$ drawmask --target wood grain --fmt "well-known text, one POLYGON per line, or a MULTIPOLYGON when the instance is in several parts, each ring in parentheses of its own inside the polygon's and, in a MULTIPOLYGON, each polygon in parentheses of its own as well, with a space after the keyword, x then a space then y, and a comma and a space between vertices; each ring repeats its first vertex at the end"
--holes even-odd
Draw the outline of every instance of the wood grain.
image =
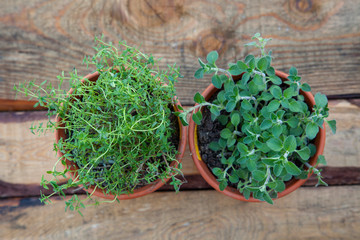
POLYGON ((171 239, 224 239, 228 240, 237 239, 357 239, 360 233, 360 186, 346 187, 313 188, 302 188, 284 198, 275 201, 275 206, 264 203, 245 203, 224 196, 214 191, 203 191, 181 192, 177 194, 168 192, 155 193, 141 198, 110 204, 103 204, 97 207, 90 207, 83 211, 84 217, 74 213, 64 211, 64 202, 54 199, 52 205, 42 206, 35 198, 0 200, 0 230, 3 239, 23 238, 38 239, 171 239))
POLYGON ((7 111, 27 111, 42 110, 46 110, 46 108, 44 107, 38 106, 35 108, 34 109, 34 105, 37 101, 18 100, 12 100, 4 99, 0 99, 0 112, 7 111))
POLYGON ((126 40, 130 45, 141 46, 141 49, 163 59, 161 63, 161 68, 176 62, 184 76, 177 84, 178 95, 183 104, 193 104, 192 97, 196 91, 201 91, 210 83, 210 79, 194 80, 193 75, 198 66, 197 57, 204 58, 209 51, 216 50, 220 53, 219 66, 225 67, 228 62, 235 61, 254 51, 243 46, 255 32, 262 32, 264 36, 273 38, 268 47, 273 49, 274 62, 277 69, 286 71, 292 66, 296 66, 306 82, 310 83, 314 92, 320 91, 328 95, 360 94, 360 83, 358 75, 360 63, 360 6, 356 0, 330 0, 326 1, 314 0, 276 0, 272 1, 246 0, 241 1, 217 0, 204 1, 200 0, 143 0, 137 1, 123 0, 73 1, 34 0, 30 1, 4 1, 0 10, 0 99, 14 99, 15 93, 11 90, 14 83, 35 79, 39 82, 47 79, 54 83, 61 71, 70 72, 75 66, 82 75, 94 70, 81 65, 84 55, 91 54, 94 35, 104 34, 106 40, 116 42, 121 39, 126 40))
MULTIPOLYGON (((325 167, 327 166, 319 168, 324 181, 330 186, 360 185, 360 167, 325 167)), ((45 189, 38 184, 35 183, 31 184, 18 184, 10 183, 0 180, 0 199, 9 198, 19 198, 40 197, 40 192, 46 195, 53 193, 52 187, 48 184, 48 189, 45 189)), ((209 190, 214 190, 205 180, 200 174, 187 174, 183 177, 179 176, 178 178, 184 182, 181 186, 180 191, 209 190)), ((70 188, 63 191, 67 195, 71 195, 75 194, 80 195, 85 194, 84 190, 77 188, 70 188)), ((316 175, 312 175, 305 183, 302 187, 314 187, 318 181, 316 175)), ((173 186, 169 184, 165 184, 156 192, 167 191, 175 191, 173 186)), ((67 182, 63 179, 63 183, 67 182)))
MULTIPOLYGON (((0 112, 0 180, 10 183, 27 184, 38 184, 42 176, 46 171, 50 170, 56 161, 56 157, 53 151, 53 133, 50 132, 43 136, 37 137, 28 130, 32 123, 36 124, 47 119, 45 111, 31 111, 29 112, 0 112)), ((336 167, 360 167, 360 107, 347 101, 339 100, 330 102, 330 119, 337 119, 338 130, 335 136, 327 128, 327 135, 325 151, 325 155, 329 166, 336 167)), ((188 175, 199 174, 193 162, 187 146, 183 161, 183 170, 184 174, 188 175)))

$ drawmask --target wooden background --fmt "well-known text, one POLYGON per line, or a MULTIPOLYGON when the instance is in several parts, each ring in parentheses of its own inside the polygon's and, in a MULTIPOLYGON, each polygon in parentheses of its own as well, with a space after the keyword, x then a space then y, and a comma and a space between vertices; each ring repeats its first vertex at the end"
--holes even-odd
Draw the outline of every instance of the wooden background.
POLYGON ((0 239, 94 239, 98 238, 107 239, 355 239, 360 237, 360 76, 360 0, 275 0, 271 1, 249 0, 236 1, 226 0, 141 0, 137 1, 107 0, 61 0, 0 0, 0 188, 0 239), (296 66, 304 80, 311 85, 314 93, 320 91, 330 98, 331 119, 335 118, 338 122, 338 132, 335 136, 328 132, 325 150, 328 166, 323 168, 323 174, 330 186, 314 188, 314 179, 310 179, 303 187, 288 196, 276 201, 274 206, 264 204, 239 202, 214 191, 200 177, 187 150, 184 160, 184 172, 188 182, 177 195, 171 191, 171 187, 166 186, 156 193, 137 199, 116 204, 106 204, 83 211, 84 217, 64 211, 64 202, 56 198, 51 206, 43 206, 38 202, 41 175, 51 168, 56 158, 52 148, 53 137, 51 133, 41 137, 33 136, 28 129, 32 122, 45 120, 45 112, 33 110, 23 97, 15 98, 15 93, 11 89, 15 83, 35 79, 40 82, 47 79, 56 83, 56 77, 62 71, 69 72, 75 67, 84 75, 92 70, 80 65, 84 56, 92 53, 94 35, 104 34, 106 40, 115 42, 122 39, 157 57, 162 57, 161 67, 176 62, 184 76, 177 84, 178 96, 183 104, 189 106, 193 104, 192 96, 210 83, 210 79, 194 80, 193 73, 198 68, 197 57, 204 58, 209 51, 217 49, 220 54, 220 66, 242 58, 254 50, 243 47, 255 32, 261 32, 263 36, 274 39, 267 46, 273 50, 275 68, 286 71, 292 66, 296 66))

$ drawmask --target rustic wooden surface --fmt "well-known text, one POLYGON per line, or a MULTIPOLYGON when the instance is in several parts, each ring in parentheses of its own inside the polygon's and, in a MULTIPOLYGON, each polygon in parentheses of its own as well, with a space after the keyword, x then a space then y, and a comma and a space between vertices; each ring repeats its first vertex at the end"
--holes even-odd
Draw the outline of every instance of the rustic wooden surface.
POLYGON ((27 198, 19 200, 0 200, 0 211, 2 215, 0 222, 0 227, 2 234, 2 239, 20 238, 39 239, 205 239, 209 240, 230 239, 357 239, 360 234, 360 204, 360 186, 349 187, 303 188, 281 199, 277 200, 273 206, 268 204, 239 202, 214 191, 189 191, 176 194, 171 192, 157 192, 139 199, 112 204, 106 204, 93 208, 88 208, 83 211, 83 218, 77 214, 64 212, 64 202, 54 200, 53 205, 41 206, 36 198, 27 198))
POLYGON ((360 235, 360 80, 360 2, 356 0, 274 0, 270 1, 250 0, 141 0, 137 1, 127 0, 64 0, 60 1, 46 0, 12 1, 0 0, 0 233, 0 239, 231 239, 357 239, 360 235), (270 205, 239 202, 214 191, 200 176, 193 163, 188 148, 183 159, 184 173, 187 180, 179 194, 173 193, 169 185, 150 195, 138 199, 86 209, 83 217, 70 212, 64 212, 64 202, 55 197, 52 205, 44 206, 38 201, 41 175, 51 168, 56 158, 52 151, 53 133, 39 137, 32 135, 28 129, 33 122, 43 121, 46 117, 44 111, 33 111, 31 103, 24 102, 22 95, 15 101, 15 93, 11 90, 15 83, 31 80, 56 82, 56 77, 61 71, 70 72, 75 66, 83 76, 92 70, 80 65, 84 56, 92 53, 94 35, 104 34, 105 40, 115 42, 122 39, 163 60, 159 63, 162 68, 176 62, 184 76, 177 84, 178 96, 184 105, 192 106, 194 93, 202 90, 210 83, 210 79, 194 80, 193 75, 198 66, 197 57, 204 58, 209 51, 216 50, 220 53, 219 65, 223 66, 255 51, 243 46, 255 32, 260 32, 265 36, 273 39, 268 45, 273 51, 275 67, 286 72, 292 66, 296 66, 304 81, 310 84, 314 93, 320 91, 330 98, 331 119, 337 119, 338 131, 335 136, 328 131, 325 152, 329 166, 323 168, 323 175, 330 186, 314 188, 315 179, 311 177, 302 188, 270 205))
POLYGON ((296 66, 306 82, 310 83, 314 92, 321 91, 327 95, 360 96, 360 85, 358 70, 360 62, 360 5, 357 0, 330 0, 326 1, 314 0, 278 0, 268 1, 252 0, 234 1, 224 0, 220 1, 214 0, 146 0, 136 1, 124 0, 76 1, 72 0, 54 1, 37 0, 27 1, 3 1, 0 12, 0 98, 14 99, 15 95, 12 90, 14 83, 35 79, 40 82, 46 79, 55 82, 57 76, 61 71, 70 72, 75 66, 82 75, 91 72, 80 64, 85 55, 92 53, 94 35, 104 34, 106 39, 115 42, 122 39, 133 45, 140 46, 143 50, 163 59, 161 67, 177 62, 184 77, 177 85, 180 100, 185 104, 193 104, 192 97, 196 91, 202 91, 209 83, 209 79, 194 80, 193 75, 198 66, 197 57, 204 58, 209 51, 218 50, 220 54, 220 66, 225 66, 228 62, 240 59, 253 50, 243 46, 255 32, 261 32, 264 36, 273 38, 269 45, 273 52, 275 66, 280 70, 288 71, 291 66, 296 66))
MULTIPOLYGON (((299 238, 298 232, 303 230, 302 239, 316 238, 325 236, 335 239, 352 239, 358 233, 355 226, 359 223, 360 169, 360 107, 345 100, 330 101, 331 118, 338 120, 338 133, 334 135, 328 131, 325 153, 329 166, 324 168, 323 174, 330 187, 326 188, 314 188, 315 178, 310 179, 303 188, 283 199, 277 200, 274 206, 238 202, 213 191, 199 175, 192 161, 189 150, 187 148, 183 162, 185 177, 188 183, 184 185, 180 194, 174 194, 168 184, 157 193, 132 201, 124 201, 119 204, 108 205, 85 209, 83 218, 73 213, 64 213, 64 202, 55 198, 55 204, 48 206, 42 206, 37 199, 40 191, 39 180, 44 173, 51 168, 56 159, 52 148, 53 134, 49 133, 40 137, 31 134, 28 129, 31 124, 46 120, 45 111, 13 112, 0 112, 0 211, 2 215, 0 227, 6 239, 17 238, 26 233, 33 238, 62 238, 67 235, 77 240, 89 236, 96 239, 100 236, 97 230, 106 231, 109 239, 118 239, 118 229, 124 234, 120 238, 126 239, 131 236, 135 239, 237 239, 236 236, 241 235, 243 239, 272 239, 299 238), (57 216, 49 222, 46 216, 57 216), (166 212, 160 213, 163 206, 166 212), (161 219, 153 221, 155 216, 161 219), (152 219, 150 224, 146 219, 152 219), (118 222, 123 222, 119 227, 118 222), (57 221, 61 223, 59 228, 57 221), (291 225, 291 229, 285 229, 291 225)), ((74 194, 70 189, 67 194, 74 194)))

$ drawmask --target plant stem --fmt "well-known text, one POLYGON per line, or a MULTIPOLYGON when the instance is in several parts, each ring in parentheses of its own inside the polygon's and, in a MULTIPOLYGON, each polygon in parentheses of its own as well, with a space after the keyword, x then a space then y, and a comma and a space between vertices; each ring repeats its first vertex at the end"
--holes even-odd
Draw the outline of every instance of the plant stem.
POLYGON ((218 68, 210 68, 210 70, 215 71, 217 74, 218 71, 227 74, 225 75, 229 75, 228 76, 232 81, 234 81, 230 72, 224 69, 218 68))

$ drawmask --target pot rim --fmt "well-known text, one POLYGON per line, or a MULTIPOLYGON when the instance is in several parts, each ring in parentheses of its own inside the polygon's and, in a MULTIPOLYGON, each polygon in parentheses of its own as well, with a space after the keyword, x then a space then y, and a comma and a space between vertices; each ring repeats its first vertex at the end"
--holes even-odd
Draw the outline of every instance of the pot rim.
MULTIPOLYGON (((243 201, 254 202, 261 202, 260 200, 256 199, 252 196, 248 199, 247 199, 235 188, 227 186, 223 192, 219 188, 219 183, 213 174, 201 158, 197 138, 197 129, 196 125, 192 119, 192 115, 190 118, 188 132, 188 138, 190 150, 194 163, 202 176, 206 181, 210 185, 217 191, 235 199, 243 201)), ((313 143, 316 145, 316 152, 314 156, 309 159, 309 164, 315 167, 317 160, 318 156, 323 154, 325 143, 326 133, 325 124, 324 122, 323 128, 319 128, 319 131, 313 143)), ((279 198, 283 197, 289 194, 294 191, 306 182, 312 174, 312 172, 308 174, 307 179, 297 179, 293 178, 286 183, 286 187, 284 191, 280 192, 275 200, 279 198)), ((219 91, 212 83, 203 91, 202 96, 207 100, 215 93, 219 91)), ((310 92, 305 92, 300 89, 300 93, 305 97, 305 102, 312 107, 316 104, 313 96, 310 92)), ((281 71, 275 70, 276 75, 282 79, 283 81, 286 80, 289 75, 281 71)), ((241 75, 236 75, 238 76, 233 76, 235 80, 240 79, 241 75)), ((195 112, 196 112, 200 109, 196 109, 195 112)))
MULTIPOLYGON (((163 180, 159 179, 151 183, 139 188, 134 190, 133 193, 126 194, 122 194, 117 196, 112 194, 104 194, 103 190, 97 188, 93 186, 91 186, 84 190, 93 196, 97 196, 106 199, 115 199, 115 197, 119 200, 123 200, 137 198, 146 195, 155 191, 164 185, 171 177, 170 175, 169 177, 163 180)), ((169 165, 172 167, 177 168, 179 163, 182 161, 184 154, 186 146, 187 136, 187 132, 186 128, 180 123, 180 119, 178 117, 179 127, 179 137, 178 154, 175 156, 178 162, 174 161, 169 165)), ((76 163, 65 159, 66 165, 63 165, 64 167, 69 169, 68 175, 74 180, 77 176, 77 172, 76 172, 79 168, 76 163)), ((96 82, 100 75, 97 71, 87 75, 80 81, 84 83, 85 79, 96 82)), ((55 129, 55 139, 56 143, 65 136, 65 131, 62 129, 55 129)), ((179 111, 182 112, 182 106, 177 96, 176 95, 173 99, 175 111, 179 111), (177 107, 180 106, 180 109, 177 107)), ((57 114, 55 121, 57 125, 61 120, 61 119, 57 114)), ((57 154, 58 158, 63 157, 61 156, 65 155, 58 150, 57 154)), ((70 95, 74 90, 72 87, 67 94, 70 95)), ((83 185, 79 185, 80 187, 83 185)))

